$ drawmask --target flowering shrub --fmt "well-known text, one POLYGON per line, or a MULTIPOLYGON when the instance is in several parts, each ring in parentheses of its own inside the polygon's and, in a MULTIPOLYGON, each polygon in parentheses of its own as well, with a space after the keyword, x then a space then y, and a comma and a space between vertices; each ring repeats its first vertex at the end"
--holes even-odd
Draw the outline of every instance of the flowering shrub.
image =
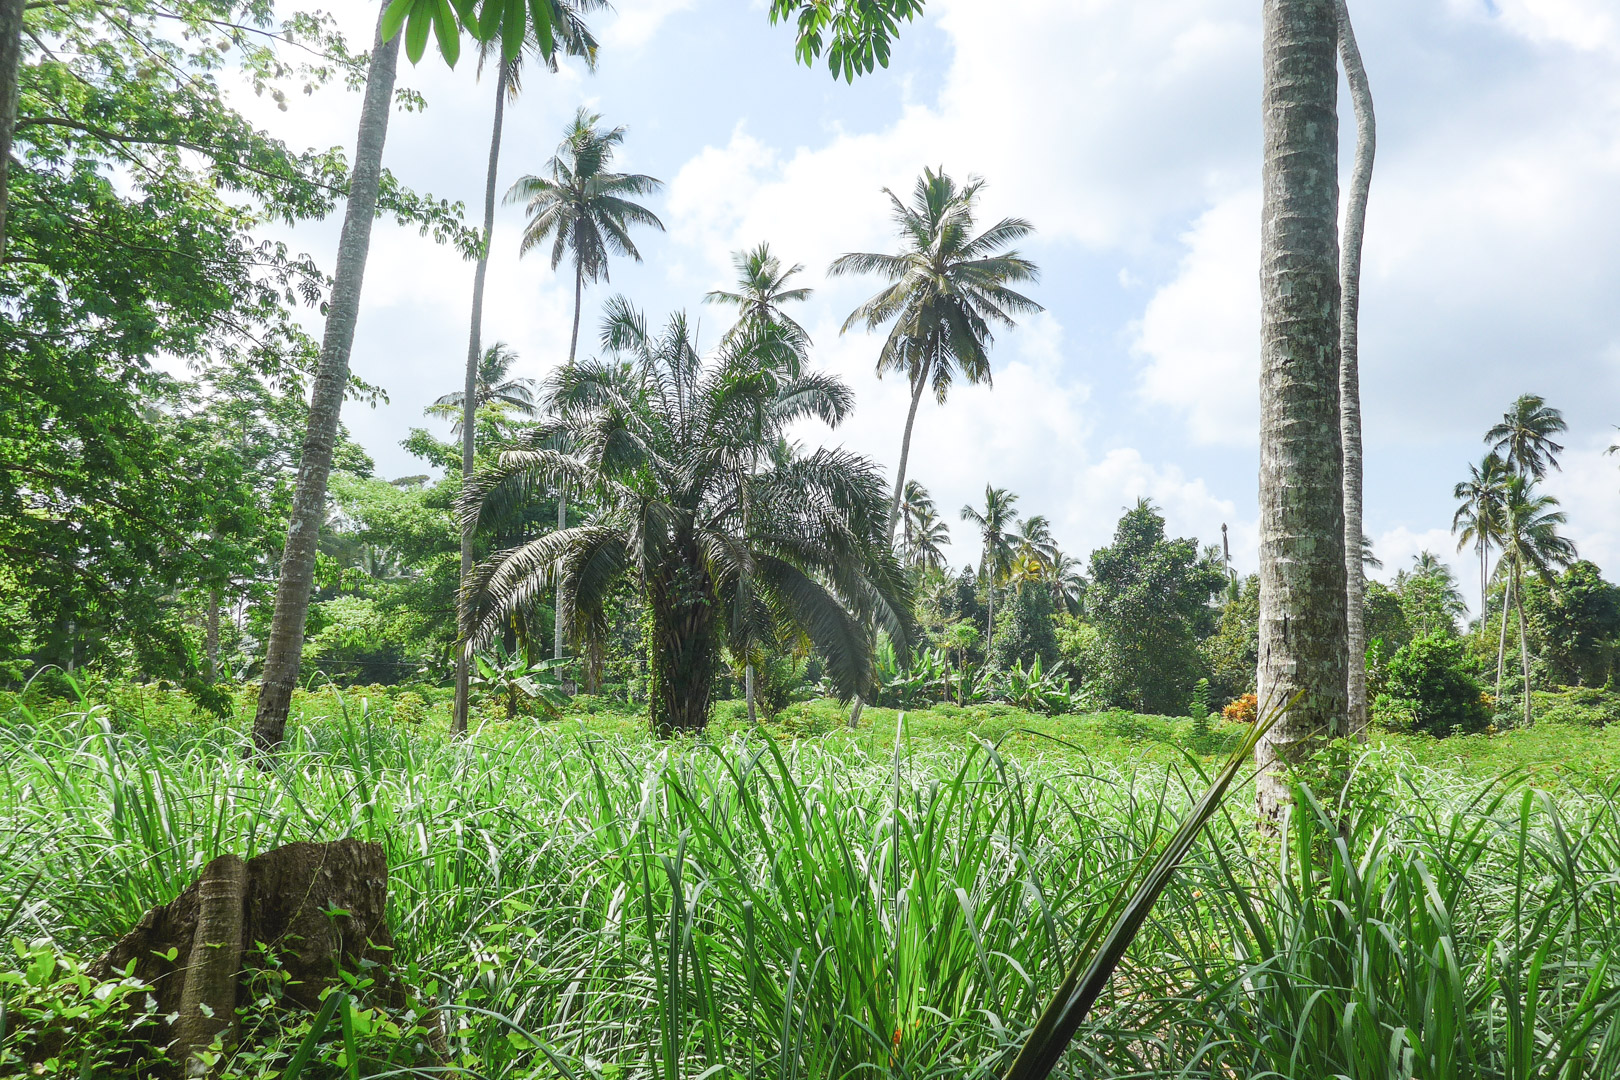
POLYGON ((1224 707, 1222 714, 1226 721, 1238 723, 1252 723, 1257 719, 1258 705, 1257 695, 1250 693, 1241 696, 1224 707))

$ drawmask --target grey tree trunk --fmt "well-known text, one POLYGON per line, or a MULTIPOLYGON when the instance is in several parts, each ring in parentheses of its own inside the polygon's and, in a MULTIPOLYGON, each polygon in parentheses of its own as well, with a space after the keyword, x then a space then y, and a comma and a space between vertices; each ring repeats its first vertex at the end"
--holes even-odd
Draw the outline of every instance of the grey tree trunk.
POLYGON ((750 662, 745 665, 745 695, 748 719, 751 725, 757 723, 757 717, 755 699, 755 669, 753 664, 750 662))
POLYGON ((1365 569, 1362 555, 1363 523, 1363 468, 1358 349, 1359 284, 1366 213, 1376 149, 1376 120, 1368 81, 1345 1, 1336 0, 1339 54, 1346 74, 1356 120, 1357 144, 1345 215, 1341 279, 1340 342, 1340 416, 1344 469, 1343 483, 1345 563, 1347 579, 1346 612, 1348 656, 1347 698, 1350 731, 1363 736, 1367 725, 1364 607, 1365 569))
POLYGON ((175 1031, 174 1055, 183 1065, 185 1077, 207 1076, 210 1071, 196 1055, 208 1049, 217 1036, 228 1046, 235 1036, 238 976, 243 950, 243 907, 248 875, 247 864, 239 857, 227 853, 206 865, 198 882, 198 904, 195 936, 187 963, 175 1031))
POLYGON ((5 257, 9 199, 9 165, 20 96, 19 71, 25 0, 0 0, 0 260, 5 257))
MULTIPOLYGON (((556 563, 555 570, 556 585, 554 631, 554 659, 562 660, 564 655, 565 623, 563 612, 562 593, 563 561, 559 559, 556 563)), ((575 362, 582 306, 583 269, 576 262, 575 307, 567 365, 571 368, 575 362)), ((567 503, 566 486, 558 486, 558 514, 557 527, 559 531, 566 528, 567 516, 567 503)))
POLYGON ((986 562, 987 608, 987 629, 985 643, 986 668, 991 664, 994 626, 994 595, 995 591, 993 561, 987 557, 986 562))
POLYGON ((379 20, 370 59, 345 216, 338 249, 335 273, 280 573, 254 727, 254 745, 260 752, 274 750, 283 740, 290 701, 297 679, 312 583, 318 533, 324 517, 327 487, 343 398, 349 374, 349 362, 377 200, 399 48, 399 34, 385 43, 380 20, 385 6, 379 4, 379 20))
POLYGON ((1516 575, 1510 574, 1505 589, 1499 633, 1499 644, 1495 691, 1495 697, 1500 700, 1505 671, 1505 650, 1507 630, 1507 616, 1514 600, 1514 582, 1516 575))
POLYGON ((892 547, 897 522, 899 517, 909 457, 909 449, 912 436, 915 418, 926 382, 924 372, 919 371, 913 380, 912 393, 908 414, 903 434, 902 445, 895 480, 888 531, 888 538, 892 547))
POLYGON ((1515 604, 1518 618, 1523 686, 1524 720, 1526 729, 1532 725, 1531 674, 1528 654, 1526 617, 1523 608, 1523 586, 1521 581, 1515 592, 1515 604))
POLYGON ((1263 203, 1261 259, 1262 333, 1261 381, 1259 698, 1265 710, 1293 704, 1257 746, 1257 800, 1263 820, 1274 820, 1288 800, 1288 784, 1278 765, 1307 756, 1318 738, 1346 733, 1347 640, 1343 462, 1339 401, 1339 290, 1337 226, 1337 24, 1335 0, 1264 0, 1263 203))
MULTIPOLYGON (((481 338, 482 307, 493 228, 497 176, 509 65, 503 60, 497 65, 496 96, 486 179, 483 230, 483 247, 475 269, 468 353, 465 372, 462 423, 462 459, 464 488, 470 486, 475 471, 477 386, 482 351, 481 338)), ((470 598, 466 595, 473 568, 474 556, 472 533, 464 529, 460 540, 460 569, 457 610, 458 624, 455 694, 451 733, 458 736, 467 730, 470 664, 465 647, 472 635, 470 598)))

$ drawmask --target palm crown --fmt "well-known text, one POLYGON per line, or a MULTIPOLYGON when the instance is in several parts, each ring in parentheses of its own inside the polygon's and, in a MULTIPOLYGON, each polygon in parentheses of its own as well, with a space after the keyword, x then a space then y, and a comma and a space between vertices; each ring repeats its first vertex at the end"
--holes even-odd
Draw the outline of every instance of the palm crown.
MULTIPOLYGON (((496 342, 484 351, 480 361, 474 404, 477 409, 496 403, 524 416, 531 416, 535 414, 534 379, 509 377, 510 367, 519 356, 503 342, 496 342)), ((428 409, 429 414, 456 417, 453 430, 460 432, 465 393, 460 390, 440 396, 428 409)))
POLYGON ((1486 433, 1485 441, 1513 467, 1522 474, 1538 480, 1544 478, 1548 468, 1560 468, 1556 457, 1565 448, 1551 437, 1568 430, 1560 410, 1547 405, 1540 395, 1526 394, 1520 396, 1503 419, 1486 433))
POLYGON ((737 273, 736 291, 714 290, 705 295, 705 301, 732 307, 738 310, 738 321, 728 334, 736 334, 767 326, 779 326, 793 345, 798 359, 802 361, 808 354, 810 337, 803 327, 784 311, 783 304, 806 301, 814 292, 809 287, 789 287, 788 281, 805 269, 801 263, 784 268, 779 258, 763 242, 751 250, 734 252, 733 263, 737 273))
POLYGON ((739 334, 707 360, 697 352, 685 316, 674 316, 657 336, 628 302, 611 301, 601 340, 610 357, 559 369, 544 395, 554 421, 538 428, 479 482, 463 510, 468 527, 501 503, 562 480, 590 494, 597 509, 585 522, 496 554, 476 574, 477 642, 490 640, 506 616, 541 597, 560 559, 562 613, 587 633, 603 626, 609 592, 627 576, 636 583, 650 615, 653 723, 660 732, 701 727, 706 720, 711 681, 723 643, 762 639, 781 627, 803 630, 822 654, 833 686, 850 696, 870 688, 874 627, 886 631, 904 656, 912 639, 911 588, 883 538, 884 502, 881 477, 872 462, 841 450, 821 449, 803 457, 783 450, 782 431, 795 420, 812 415, 835 425, 852 409, 852 395, 841 382, 823 373, 788 375, 782 361, 793 345, 778 326, 739 334), (557 429, 570 433, 572 454, 550 448, 557 429))

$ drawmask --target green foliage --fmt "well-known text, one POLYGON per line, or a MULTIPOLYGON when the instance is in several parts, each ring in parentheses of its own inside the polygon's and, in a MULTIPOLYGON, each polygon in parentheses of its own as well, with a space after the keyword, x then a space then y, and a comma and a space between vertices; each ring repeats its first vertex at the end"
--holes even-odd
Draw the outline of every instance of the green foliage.
POLYGON ((1200 647, 1208 670, 1213 702, 1223 703, 1255 691, 1258 665, 1259 585, 1258 575, 1251 575, 1233 590, 1227 591, 1215 633, 1202 641, 1200 647))
POLYGON ((1166 539, 1164 518, 1144 500, 1120 519, 1111 546, 1094 551, 1091 558, 1092 583, 1087 594, 1088 614, 1103 636, 1103 658, 1099 675, 1110 700, 1145 712, 1182 713, 1195 681, 1203 674, 1203 659, 1197 644, 1211 617, 1210 600, 1227 582, 1219 562, 1201 555, 1195 539, 1166 539))
POLYGON ((1534 576, 1526 581, 1525 610, 1534 647, 1550 679, 1558 684, 1597 687, 1613 681, 1620 652, 1620 589, 1604 580, 1598 567, 1587 560, 1572 563, 1551 585, 1534 576))
POLYGON ((530 660, 521 647, 509 653, 503 642, 497 642, 492 654, 475 655, 471 683, 504 707, 507 721, 515 720, 521 708, 529 708, 548 718, 557 718, 568 697, 564 690, 560 670, 569 661, 556 659, 530 660))
POLYGON ((1211 687, 1208 679, 1200 679, 1195 686, 1189 708, 1189 715, 1193 722, 1192 728, 1195 739, 1201 742, 1207 739, 1211 732, 1210 720, 1211 716, 1211 687))
POLYGON ((1043 584, 1031 582, 1017 588, 998 612, 991 662, 994 667, 1005 670, 1040 662, 1050 668, 1058 662, 1059 650, 1054 618, 1052 594, 1043 584))
POLYGON ((1554 692, 1538 691, 1533 694, 1534 715, 1538 723, 1547 722, 1580 726, 1601 727, 1620 721, 1620 694, 1608 689, 1573 687, 1554 692))
POLYGON ((1454 636, 1436 633, 1415 639, 1396 652, 1389 662, 1384 693, 1375 701, 1375 712, 1381 721, 1402 730, 1409 716, 1411 730, 1437 736, 1482 731, 1491 720, 1483 701, 1483 690, 1469 670, 1462 644, 1454 636))
POLYGON ((770 19, 772 23, 793 21, 796 25, 795 55, 799 62, 810 67, 825 51, 829 73, 850 83, 857 75, 869 74, 878 66, 887 68, 893 41, 902 21, 910 21, 922 13, 925 0, 771 0, 770 19))

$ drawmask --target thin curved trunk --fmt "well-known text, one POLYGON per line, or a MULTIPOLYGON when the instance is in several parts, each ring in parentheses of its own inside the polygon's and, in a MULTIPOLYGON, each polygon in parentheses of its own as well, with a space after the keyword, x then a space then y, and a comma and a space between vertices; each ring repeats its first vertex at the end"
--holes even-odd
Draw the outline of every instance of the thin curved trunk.
POLYGON ((213 683, 218 679, 220 592, 216 587, 209 591, 205 631, 205 645, 208 682, 213 683))
POLYGON ((1531 678, 1527 644, 1527 634, 1526 619, 1523 608, 1523 586, 1521 581, 1515 592, 1515 605, 1518 617, 1523 684, 1524 722, 1527 728, 1532 726, 1531 678))
POLYGON ((1348 651, 1347 695, 1350 730, 1363 737, 1367 726, 1364 607, 1365 569, 1362 557, 1363 517, 1363 468, 1358 349, 1359 285, 1366 212, 1376 149, 1376 123, 1368 80, 1344 0, 1337 0, 1338 48, 1347 79, 1356 120, 1357 140, 1351 183, 1346 206, 1341 273, 1340 346, 1340 417, 1343 465, 1345 561, 1347 581, 1346 616, 1348 651))
POLYGON ((923 371, 919 371, 913 381, 912 394, 906 422, 904 429, 901 449, 891 504, 891 512, 888 525, 888 537, 891 547, 899 515, 909 456, 909 450, 915 419, 926 382, 923 371))
POLYGON ((1514 576, 1510 574, 1505 589, 1499 634, 1499 642, 1495 692, 1495 697, 1499 700, 1501 696, 1505 670, 1505 650, 1507 630, 1507 616, 1514 599, 1514 576))
POLYGON ((751 726, 757 722, 757 717, 755 700, 755 669, 753 664, 750 662, 745 665, 745 695, 748 719, 751 726))
MULTIPOLYGON (((564 656, 565 628, 562 598, 563 561, 558 559, 555 566, 555 578, 554 659, 561 661, 564 656)), ((576 261, 575 306, 567 365, 571 368, 575 361, 581 316, 583 271, 576 261)), ((560 485, 558 491, 558 508, 557 527, 560 532, 567 527, 567 502, 566 485, 560 485)))
POLYGON ((254 745, 259 752, 274 750, 283 740, 291 696, 296 685, 313 578, 317 538, 324 518, 327 488, 342 403, 349 376, 349 364, 378 193, 399 49, 399 35, 384 42, 381 21, 384 5, 379 5, 379 19, 370 59, 346 210, 338 250, 333 285, 314 385, 286 543, 283 554, 254 727, 254 745))
POLYGON ((991 664, 994 624, 994 594, 995 590, 993 564, 987 556, 986 564, 987 568, 986 576, 987 592, 987 626, 985 652, 987 669, 991 664))
POLYGON ((1278 765, 1306 757, 1320 739, 1346 733, 1347 643, 1343 460, 1339 400, 1339 318, 1337 48, 1336 0, 1264 0, 1264 34, 1261 401, 1259 695, 1265 708, 1292 706, 1257 745, 1257 799, 1262 821, 1276 821, 1289 797, 1288 780, 1278 765))
POLYGON ((9 199, 9 165, 20 96, 19 68, 25 0, 0 0, 0 261, 5 257, 9 199))
MULTIPOLYGON (((483 230, 483 245, 475 270, 468 352, 465 371, 462 419, 462 462, 464 487, 470 486, 475 469, 477 386, 482 353, 481 332, 483 301, 493 226, 498 166, 509 68, 502 60, 496 82, 496 95, 486 179, 483 230)), ((454 708, 451 735, 458 735, 467 731, 470 664, 465 647, 472 634, 472 612, 467 591, 473 569, 474 551, 472 532, 463 529, 460 544, 460 570, 458 596, 458 638, 454 708)))

